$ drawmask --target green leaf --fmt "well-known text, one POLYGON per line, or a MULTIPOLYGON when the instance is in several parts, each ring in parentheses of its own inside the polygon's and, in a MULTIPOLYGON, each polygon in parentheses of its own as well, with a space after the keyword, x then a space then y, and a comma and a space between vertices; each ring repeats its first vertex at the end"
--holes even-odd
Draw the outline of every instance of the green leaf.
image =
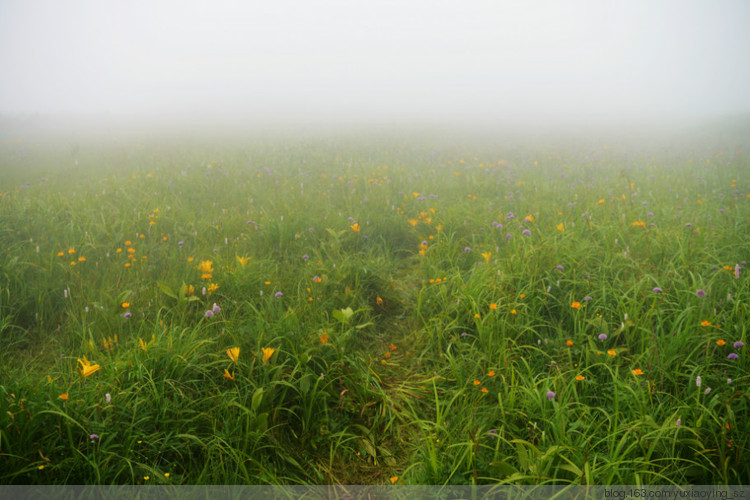
POLYGON ((166 295, 174 299, 178 299, 178 298, 174 291, 166 285, 164 283, 158 282, 157 281, 157 285, 160 290, 166 295))
POLYGON ((262 401, 263 397, 263 392, 264 394, 263 388, 257 388, 252 397, 251 406, 253 412, 256 412, 262 401))

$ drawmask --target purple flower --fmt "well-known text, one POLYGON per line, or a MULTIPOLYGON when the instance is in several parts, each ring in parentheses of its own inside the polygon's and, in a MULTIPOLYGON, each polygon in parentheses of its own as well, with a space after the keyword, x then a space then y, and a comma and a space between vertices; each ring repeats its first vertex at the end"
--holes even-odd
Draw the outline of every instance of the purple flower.
POLYGON ((706 293, 703 289, 700 289, 696 291, 696 295, 700 298, 704 298, 706 293))
POLYGON ((555 398, 555 393, 552 391, 547 391, 546 396, 548 400, 551 400, 555 398))
POLYGON ((505 239, 509 239, 513 237, 513 235, 509 233, 507 233, 505 237, 507 238, 505 239))
POLYGON ((471 248, 467 246, 467 247, 464 248, 464 252, 471 252, 471 248))
POLYGON ((685 227, 692 227, 692 224, 691 223, 687 223, 686 222, 685 227))
POLYGON ((125 312, 124 314, 124 318, 128 318, 132 316, 133 315, 129 312, 125 312))
POLYGON ((179 241, 178 244, 178 246, 183 246, 184 244, 184 242, 183 241, 179 241))
POLYGON ((498 435, 498 431, 493 429, 493 430, 488 431, 488 436, 497 437, 498 435))
POLYGON ((213 314, 218 314, 221 310, 220 306, 219 306, 215 303, 214 302, 212 309, 213 314))
POLYGON ((654 289, 653 287, 653 292, 656 293, 661 293, 663 290, 659 287, 655 287, 654 289))
POLYGON ((275 297, 278 298, 282 297, 283 295, 283 293, 279 291, 275 293, 275 297))
POLYGON ((93 441, 100 438, 99 437, 97 434, 91 434, 90 437, 91 440, 93 441))
POLYGON ((607 339, 607 335, 604 333, 602 333, 597 337, 600 338, 598 339, 603 341, 607 339))
POLYGON ((653 212, 648 212, 647 215, 648 217, 652 217, 654 216, 653 212))
POLYGON ((731 385, 732 381, 732 379, 730 378, 727 379, 727 384, 730 385, 731 385))
POLYGON ((249 221, 248 219, 247 224, 250 225, 254 224, 254 221, 250 220, 249 221))
POLYGON ((681 424, 681 419, 679 416, 676 422, 676 426, 679 427, 681 424))
POLYGON ((531 235, 531 231, 527 229, 523 230, 522 234, 526 236, 530 236, 531 235))
POLYGON ((696 381, 696 387, 700 388, 701 386, 702 381, 701 376, 697 376, 696 381))
POLYGON ((205 313, 205 317, 207 318, 211 318, 214 314, 212 310, 207 310, 205 313))
POLYGON ((734 269, 734 273, 735 279, 739 279, 740 275, 741 266, 738 264, 736 264, 734 269))
POLYGON ((303 260, 305 260, 305 261, 309 259, 309 255, 306 254, 302 256, 303 260))
POLYGON ((705 395, 707 395, 711 392, 711 388, 709 387, 707 387, 704 392, 705 395))
POLYGON ((467 332, 463 332, 462 331, 461 336, 464 337, 468 336, 468 333, 467 332))
POLYGON ((735 349, 739 349, 745 346, 744 342, 740 341, 736 341, 733 345, 733 346, 735 349))
POLYGON ((563 269, 565 268, 561 265, 557 265, 556 268, 557 269, 561 271, 565 270, 563 269))
POLYGON ((739 358, 739 355, 736 353, 731 353, 726 357, 730 360, 735 360, 739 358))

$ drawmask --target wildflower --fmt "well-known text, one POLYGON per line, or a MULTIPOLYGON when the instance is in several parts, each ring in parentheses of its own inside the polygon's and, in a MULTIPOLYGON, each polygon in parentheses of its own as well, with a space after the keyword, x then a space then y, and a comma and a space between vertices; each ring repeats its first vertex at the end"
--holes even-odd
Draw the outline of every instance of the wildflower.
POLYGON ((704 392, 705 395, 707 395, 711 392, 711 388, 709 387, 707 387, 704 392))
POLYGON ((711 322, 707 320, 705 320, 701 322, 701 326, 706 327, 711 326, 711 322))
POLYGON ((587 302, 592 300, 594 299, 590 296, 585 296, 583 300, 587 302))
POLYGON ((527 229, 525 229, 522 231, 522 235, 526 236, 530 236, 531 235, 531 231, 527 229))
POLYGON ((555 393, 552 391, 547 391, 546 396, 548 400, 551 400, 555 398, 555 393))
POLYGON ((69 254, 73 254, 75 253, 75 249, 74 248, 70 248, 68 251, 69 254))
POLYGON ((494 370, 490 370, 487 375, 490 377, 494 377, 496 373, 494 370))
POLYGON ((146 475, 142 477, 145 479, 143 480, 148 481, 150 478, 150 476, 146 475))
POLYGON ((463 337, 467 337, 468 335, 468 333, 466 332, 462 332, 461 335, 463 337))
POLYGON ((170 474, 171 473, 168 472, 164 473, 164 477, 167 478, 171 477, 170 476, 170 474))
POLYGON ((69 399, 69 397, 68 393, 63 393, 58 396, 58 398, 63 400, 65 401, 69 399))
POLYGON ((653 288, 653 292, 656 293, 661 293, 662 291, 662 289, 658 287, 654 287, 656 288, 653 288))
POLYGON ((484 393, 488 393, 488 389, 486 387, 482 387, 481 392, 484 393))
POLYGON ((612 349, 611 349, 607 351, 607 354, 610 356, 616 356, 617 354, 616 350, 612 349))
POLYGON ((222 311, 221 310, 220 306, 219 306, 215 303, 214 303, 212 308, 212 312, 215 314, 217 314, 222 311))
POLYGON ((677 422, 676 420, 676 425, 678 428, 681 424, 681 418, 678 417, 677 422))
POLYGON ((223 376, 228 379, 231 380, 235 380, 234 377, 233 372, 231 375, 226 368, 225 370, 224 368, 224 372, 223 376))
POLYGON ((557 264, 556 269, 560 271, 564 271, 564 267, 562 265, 558 265, 557 264))
POLYGON ((398 476, 394 476, 390 478, 390 482, 393 484, 395 484, 398 480, 398 476))
POLYGON ((467 246, 467 247, 464 248, 464 252, 471 252, 471 248, 467 246))
POLYGON ((702 289, 700 289, 696 291, 696 295, 700 298, 706 297, 705 296, 706 292, 702 289))
POLYGON ((734 275, 735 279, 739 279, 740 275, 741 266, 738 264, 736 264, 734 270, 734 275))
POLYGON ((376 301, 377 305, 383 306, 383 299, 379 296, 377 296, 376 301))
POLYGON ((633 375, 638 376, 642 375, 645 373, 639 368, 636 369, 632 371, 633 375))
POLYGON ((360 231, 360 225, 356 222, 350 226, 352 230, 353 230, 357 233, 361 232, 360 231))
POLYGON ((473 382, 474 385, 477 386, 481 384, 481 382, 477 379, 476 378, 473 382))
POLYGON ((125 312, 127 313, 124 313, 123 317, 126 318, 130 318, 132 315, 133 314, 129 312, 125 312))
POLYGON ((722 339, 720 339, 716 341, 716 344, 719 346, 723 346, 727 343, 722 339))
POLYGON ((63 252, 58 252, 57 256, 61 257, 65 255, 64 254, 63 252))
POLYGON ((492 254, 491 252, 482 252, 481 255, 485 260, 486 263, 489 264, 489 261, 492 254))
POLYGON ((271 348, 262 348, 263 355, 262 357, 262 361, 264 365, 271 357, 275 352, 275 349, 271 348))
POLYGON ((700 388, 701 386, 702 380, 701 376, 697 376, 696 379, 696 387, 700 388))
POLYGON ((79 374, 84 377, 87 377, 99 370, 101 367, 97 364, 91 364, 84 355, 83 360, 79 359, 77 361, 80 365, 78 369, 79 374))
POLYGON ((497 308, 497 304, 495 303, 493 303, 489 305, 489 308, 492 310, 496 310, 497 308))
POLYGON ((128 302, 123 302, 122 305, 123 308, 128 308, 130 307, 130 303, 128 302))
POLYGON ((279 291, 275 293, 275 297, 277 298, 281 298, 283 295, 283 293, 279 291))
POLYGON ((585 377, 584 376, 579 374, 574 378, 578 381, 581 381, 585 379, 585 377))
POLYGON ((214 314, 212 310, 207 310, 205 313, 205 317, 207 318, 211 318, 214 314))
POLYGON ((736 353, 731 353, 726 357, 730 360, 735 360, 739 358, 739 355, 736 353))
POLYGON ((328 342, 329 338, 329 336, 325 333, 323 333, 319 338, 320 342, 324 344, 328 342))
POLYGON ((570 347, 574 345, 574 342, 571 340, 566 340, 565 345, 566 343, 566 346, 570 347))
POLYGON ((108 405, 111 401, 111 397, 110 393, 106 393, 105 396, 105 401, 108 405))
POLYGON ((231 361, 237 365, 238 361, 240 353, 240 347, 234 347, 226 350, 226 352, 231 361))
POLYGON ((248 257, 246 257, 236 256, 237 261, 238 261, 241 266, 241 267, 245 267, 250 258, 248 257))
POLYGON ((739 349, 745 346, 744 342, 740 341, 736 341, 733 345, 733 346, 735 349, 739 349))
POLYGON ((559 223, 556 227, 557 230, 561 232, 562 232, 566 229, 564 229, 564 225, 563 223, 559 223))
POLYGON ((571 307, 577 310, 579 310, 581 306, 580 302, 574 301, 571 305, 571 307))
POLYGON ((212 263, 212 261, 208 260, 204 261, 201 261, 197 267, 198 270, 205 274, 209 274, 213 272, 212 263))

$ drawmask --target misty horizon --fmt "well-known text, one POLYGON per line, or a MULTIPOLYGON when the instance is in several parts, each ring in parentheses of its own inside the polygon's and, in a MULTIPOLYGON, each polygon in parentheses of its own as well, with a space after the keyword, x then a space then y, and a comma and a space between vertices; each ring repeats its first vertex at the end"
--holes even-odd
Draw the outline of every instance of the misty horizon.
POLYGON ((750 13, 750 4, 741 1, 703 2, 631 2, 624 4, 596 2, 480 2, 468 5, 451 2, 387 2, 376 5, 360 5, 331 0, 314 4, 287 1, 272 4, 221 2, 209 6, 198 2, 122 3, 75 2, 67 4, 45 1, 0 4, 0 115, 6 118, 37 116, 53 120, 105 118, 119 124, 148 120, 175 126, 191 121, 229 125, 248 123, 401 123, 424 122, 551 124, 692 121, 750 113, 750 67, 746 63, 750 34, 742 24, 750 13))

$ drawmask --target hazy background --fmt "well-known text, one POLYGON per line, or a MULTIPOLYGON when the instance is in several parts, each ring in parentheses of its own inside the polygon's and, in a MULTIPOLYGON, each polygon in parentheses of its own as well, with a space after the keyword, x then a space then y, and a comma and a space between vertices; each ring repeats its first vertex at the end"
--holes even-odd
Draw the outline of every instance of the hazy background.
POLYGON ((511 123, 554 126, 573 121, 583 123, 684 123, 727 116, 746 116, 750 109, 750 1, 617 1, 374 1, 336 0, 314 1, 202 1, 2 0, 0 8, 0 114, 6 122, 117 124, 122 123, 198 124, 283 123, 511 123))

